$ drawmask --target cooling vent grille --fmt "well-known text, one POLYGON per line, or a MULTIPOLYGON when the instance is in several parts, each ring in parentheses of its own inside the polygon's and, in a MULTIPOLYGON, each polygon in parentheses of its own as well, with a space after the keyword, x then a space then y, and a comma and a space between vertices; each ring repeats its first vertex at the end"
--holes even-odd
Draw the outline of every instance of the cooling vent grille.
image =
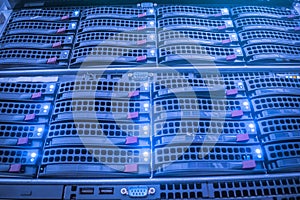
POLYGON ((89 20, 81 21, 80 26, 79 28, 81 29, 89 27, 105 26, 110 27, 110 26, 117 27, 121 27, 136 28, 147 25, 147 21, 136 21, 132 20, 114 19, 91 19, 93 20, 89 20))
POLYGON ((170 31, 160 32, 158 36, 159 40, 159 42, 162 42, 172 40, 181 40, 177 42, 183 42, 184 39, 185 41, 186 42, 193 42, 205 40, 206 41, 211 41, 222 42, 222 41, 230 38, 230 34, 228 33, 217 33, 200 31, 184 30, 182 31, 170 31))
POLYGON ((259 98, 252 100, 254 109, 254 110, 258 112, 259 111, 263 111, 267 109, 298 109, 300 105, 300 97, 292 96, 276 96, 272 97, 259 98))
POLYGON ((281 9, 279 8, 268 7, 260 6, 242 6, 240 7, 236 7, 231 9, 232 14, 235 15, 246 13, 260 13, 260 14, 264 13, 277 15, 282 16, 288 16, 293 14, 297 14, 291 10, 290 10, 282 8, 281 9))
MULTIPOLYGON (((242 32, 239 34, 242 41, 255 40, 265 39, 269 39, 278 40, 278 42, 285 42, 281 40, 283 40, 296 41, 294 42, 300 43, 300 34, 284 32, 273 31, 269 30, 255 30, 251 31, 248 31, 242 32)), ((258 40, 257 42, 259 42, 258 40)))
POLYGON ((233 48, 216 47, 206 46, 186 45, 171 45, 173 46, 169 46, 160 48, 160 57, 162 57, 170 55, 201 55, 220 56, 226 56, 234 54, 235 52, 233 48))
POLYGON ((217 79, 213 79, 195 78, 187 78, 184 77, 180 78, 171 78, 162 80, 155 82, 154 91, 155 92, 160 90, 163 89, 183 88, 190 87, 207 87, 224 86, 224 89, 232 89, 236 88, 236 84, 235 81, 229 81, 220 79, 222 78, 217 79))
POLYGON ((104 14, 119 15, 135 15, 136 17, 140 14, 148 12, 147 11, 147 9, 134 8, 118 7, 96 7, 98 8, 93 8, 84 10, 83 14, 82 12, 82 17, 87 17, 90 15, 104 14))
POLYGON ((78 123, 62 123, 54 124, 50 126, 50 130, 48 136, 48 138, 65 136, 98 136, 117 137, 136 136, 140 136, 140 129, 141 131, 143 126, 139 124, 134 124, 108 123, 104 122, 98 123, 76 122, 78 123))
MULTIPOLYGON (((84 33, 77 36, 77 40, 76 41, 77 43, 86 42, 97 40, 102 41, 127 41, 125 42, 139 41, 146 40, 148 36, 147 34, 124 33, 106 32, 92 32, 88 33, 84 33)), ((99 42, 99 46, 101 43, 102 42, 99 42)))
POLYGON ((290 28, 294 28, 299 26, 298 22, 296 21, 281 20, 266 18, 259 18, 255 17, 257 18, 242 18, 235 20, 235 22, 238 28, 241 28, 249 26, 264 26, 262 25, 269 26, 276 26, 290 28))
POLYGON ((219 111, 225 111, 238 110, 242 109, 241 102, 242 101, 236 100, 231 100, 215 99, 185 98, 179 98, 175 99, 170 99, 156 100, 154 109, 155 109, 154 113, 165 112, 170 112, 178 110, 197 110, 204 111, 202 110, 219 111))
MULTIPOLYGON (((256 197, 265 198, 269 196, 276 198, 280 198, 281 195, 291 195, 295 197, 300 191, 299 184, 300 186, 300 180, 297 178, 288 178, 290 179, 282 178, 283 179, 275 178, 277 179, 257 180, 238 181, 222 182, 223 181, 216 182, 211 185, 213 192, 215 198, 226 198, 230 199, 237 198, 247 198, 256 197)), ((293 197, 289 198, 286 199, 293 199, 293 197)))
POLYGON ((43 104, 25 103, 18 103, 4 102, 0 102, 0 114, 16 114, 14 115, 21 114, 38 114, 42 113, 43 108, 43 104))
MULTIPOLYGON (((6 32, 7 34, 16 33, 12 31, 18 31, 17 33, 21 32, 22 33, 30 33, 35 31, 36 30, 44 30, 44 33, 46 33, 51 30, 52 30, 54 34, 55 32, 56 34, 59 29, 64 29, 68 30, 70 26, 70 23, 61 23, 43 22, 18 22, 14 23, 9 23, 6 29, 6 32)), ((75 24, 76 26, 76 23, 75 24)))
POLYGON ((162 19, 158 20, 158 28, 162 28, 170 26, 176 26, 180 25, 189 26, 187 25, 194 26, 201 26, 214 27, 216 28, 220 26, 224 26, 225 25, 225 21, 221 20, 211 20, 195 18, 187 18, 177 17, 175 18, 170 18, 162 19))
POLYGON ((202 14, 208 14, 213 15, 218 14, 222 12, 221 8, 205 7, 186 6, 181 5, 178 5, 174 6, 166 6, 158 8, 157 11, 158 15, 170 14, 179 12, 180 13, 185 13, 202 14))
POLYGON ((200 183, 187 183, 185 184, 181 183, 175 184, 169 183, 167 184, 161 184, 160 187, 161 192, 160 195, 160 199, 199 199, 203 197, 203 190, 206 190, 202 187, 205 187, 200 183))
POLYGON ((58 94, 75 91, 106 91, 123 92, 127 92, 134 91, 141 87, 142 85, 141 83, 137 82, 125 82, 114 80, 115 81, 104 80, 101 80, 97 81, 80 81, 62 82, 59 89, 58 94))
POLYGON ((27 16, 34 17, 38 16, 41 17, 57 17, 70 16, 72 15, 72 11, 62 10, 47 10, 36 9, 32 10, 23 10, 15 12, 12 15, 13 20, 14 18, 27 16))
POLYGON ((297 132, 300 130, 300 118, 275 118, 277 119, 272 119, 262 120, 258 122, 260 126, 262 134, 268 134, 273 133, 275 134, 279 132, 288 132, 292 131, 297 132))
POLYGON ((268 158, 269 161, 274 160, 281 159, 285 158, 298 157, 300 156, 300 143, 298 142, 287 142, 283 144, 278 144, 266 145, 265 147, 267 152, 268 158))
POLYGON ((57 103, 55 107, 54 114, 56 114, 73 111, 74 112, 93 112, 91 111, 98 112, 110 112, 114 113, 118 112, 119 113, 138 112, 140 111, 141 103, 139 102, 114 101, 108 100, 94 100, 96 101, 88 100, 75 100, 71 101, 65 101, 57 103))
POLYGON ((186 135, 187 133, 194 134, 237 134, 250 133, 249 126, 252 122, 241 121, 235 122, 227 121, 223 122, 219 121, 203 120, 199 121, 191 120, 188 121, 184 120, 179 121, 177 120, 173 120, 171 121, 163 122, 159 122, 155 123, 155 135, 158 136, 164 136, 181 134, 186 135))
POLYGON ((148 52, 148 50, 146 49, 125 48, 115 47, 92 47, 88 48, 83 48, 75 49, 73 54, 73 58, 87 56, 113 56, 118 57, 122 56, 135 57, 146 55, 148 52))
POLYGON ((31 160, 31 154, 34 153, 37 155, 37 150, 25 150, 7 149, 0 149, 0 162, 3 164, 28 164, 32 165, 36 163, 32 161, 31 160))
POLYGON ((256 146, 248 147, 237 147, 215 146, 213 147, 209 146, 193 147, 195 146, 182 147, 179 146, 175 147, 171 147, 157 148, 155 151, 156 156, 155 161, 156 164, 160 164, 174 162, 178 162, 201 161, 240 161, 252 159, 258 159, 254 155, 256 146))
POLYGON ((259 78, 247 80, 246 83, 248 87, 248 90, 251 91, 259 89, 270 88, 299 88, 300 86, 300 82, 298 79, 294 79, 282 78, 264 77, 266 78, 259 78))
POLYGON ((89 148, 53 148, 49 149, 45 149, 42 164, 68 163, 72 162, 74 164, 82 163, 115 164, 140 163, 143 163, 141 150, 137 149, 135 150, 119 149, 111 148, 113 149, 105 148, 99 148, 95 149, 89 148))
POLYGON ((47 84, 43 83, 13 83, 9 82, 3 83, 4 82, 0 83, 0 92, 5 93, 35 93, 40 92, 45 93, 47 88, 47 84))

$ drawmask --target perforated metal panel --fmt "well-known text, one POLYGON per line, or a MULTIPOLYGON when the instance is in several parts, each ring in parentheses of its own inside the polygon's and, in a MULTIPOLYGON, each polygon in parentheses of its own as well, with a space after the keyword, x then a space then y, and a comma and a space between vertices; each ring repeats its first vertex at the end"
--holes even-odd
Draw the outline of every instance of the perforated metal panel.
POLYGON ((207 44, 211 45, 224 46, 235 45, 238 41, 237 35, 234 33, 218 33, 199 31, 185 30, 181 30, 183 31, 168 31, 160 32, 158 35, 158 42, 163 45, 178 44, 190 43, 195 44, 207 44))
POLYGON ((4 99, 11 100, 24 100, 37 101, 44 100, 46 101, 53 100, 55 95, 56 85, 55 83, 31 83, 21 82, 17 83, 11 82, 0 82, 0 97, 3 101, 4 99))
POLYGON ((34 149, 29 150, 13 149, 6 149, 0 148, 0 174, 8 177, 19 176, 33 177, 36 173, 37 167, 36 165, 39 154, 38 150, 34 149))
POLYGON ((57 36, 39 35, 23 34, 19 34, 17 35, 11 35, 3 37, 0 40, 0 47, 3 48, 27 48, 46 49, 50 48, 53 49, 68 49, 72 48, 73 36, 57 36))
POLYGON ((247 99, 243 100, 239 99, 233 100, 223 99, 205 98, 201 98, 197 97, 189 98, 178 97, 176 98, 171 98, 159 100, 155 100, 154 105, 154 112, 156 120, 169 119, 180 119, 184 118, 199 119, 211 119, 212 117, 216 119, 220 118, 221 119, 228 118, 233 119, 247 119, 251 118, 249 103, 247 99))
POLYGON ((121 124, 113 123, 98 123, 79 122, 75 123, 61 123, 50 126, 50 132, 45 144, 46 147, 50 147, 75 146, 97 146, 102 147, 106 146, 111 147, 121 147, 121 146, 130 148, 150 146, 149 130, 150 128, 149 124, 142 124, 126 123, 128 124, 120 123, 121 124))
POLYGON ((157 10, 157 12, 158 16, 162 17, 181 16, 195 16, 205 18, 211 18, 228 17, 229 15, 229 11, 227 8, 215 7, 203 7, 191 6, 179 5, 175 5, 173 6, 167 6, 159 7, 157 10))
POLYGON ((300 97, 294 96, 285 96, 281 95, 281 96, 266 97, 256 98, 252 100, 253 108, 254 106, 254 111, 257 112, 257 117, 260 118, 280 117, 285 116, 298 116, 300 115, 299 108, 300 97))
POLYGON ((211 20, 205 19, 195 18, 173 17, 175 18, 170 18, 160 19, 157 21, 159 30, 163 30, 184 29, 192 29, 208 31, 224 31, 228 30, 233 29, 233 24, 231 20, 211 20))
POLYGON ((106 18, 104 17, 111 18, 141 18, 154 17, 155 12, 153 8, 149 9, 145 8, 139 8, 121 7, 94 7, 96 8, 92 8, 84 10, 82 14, 82 18, 84 19, 101 18, 106 18))
POLYGON ((55 108, 53 114, 53 121, 67 121, 75 119, 78 120, 93 120, 100 119, 105 121, 126 120, 134 120, 147 121, 149 116, 149 101, 138 101, 134 102, 122 101, 114 100, 116 101, 106 100, 70 100, 68 101, 63 101, 56 103, 55 108))
POLYGON ((55 67, 56 66, 68 66, 69 52, 71 51, 67 50, 62 50, 64 51, 56 50, 46 50, 24 49, 1 49, 0 52, 0 65, 10 67, 10 65, 17 65, 21 67, 26 67, 29 65, 34 66, 38 65, 40 66, 47 65, 55 67))
POLYGON ((280 44, 285 44, 289 45, 298 46, 300 45, 300 34, 296 33, 281 32, 277 31, 267 30, 251 30, 253 31, 249 31, 241 32, 239 35, 243 44, 248 44, 246 45, 255 44, 265 43, 280 44))
POLYGON ((267 7, 261 6, 238 6, 240 7, 235 7, 231 9, 231 12, 234 17, 246 17, 261 16, 277 18, 294 18, 299 17, 299 14, 294 10, 293 10, 286 8, 267 7))
POLYGON ((248 46, 244 48, 246 59, 249 63, 261 62, 286 63, 293 64, 293 62, 299 63, 300 61, 300 47, 290 46, 285 45, 267 44, 264 44, 260 45, 254 45, 248 46))
POLYGON ((247 30, 268 29, 282 31, 298 31, 300 25, 298 21, 290 20, 282 20, 267 18, 251 17, 253 18, 241 18, 234 21, 237 29, 242 30, 247 30))
POLYGON ((264 172, 263 165, 263 159, 261 153, 256 153, 257 149, 261 151, 259 146, 249 146, 245 147, 239 146, 236 147, 232 146, 209 146, 204 145, 200 146, 170 146, 162 148, 155 148, 155 164, 157 168, 155 175, 158 176, 193 176, 198 175, 221 174, 225 174, 229 173, 233 174, 240 173, 255 173, 264 172))
POLYGON ((74 11, 68 10, 70 11, 64 10, 51 10, 33 9, 29 9, 27 10, 23 10, 17 11, 12 13, 11 17, 11 21, 13 22, 22 21, 60 21, 69 20, 78 19, 80 14, 80 11, 74 11))
POLYGON ((199 199, 203 198, 206 194, 207 193, 206 188, 204 184, 199 182, 200 183, 174 183, 160 184, 160 191, 161 191, 160 195, 160 199, 199 199))
POLYGON ((297 95, 300 87, 300 80, 295 78, 291 78, 279 77, 275 78, 271 77, 265 77, 263 78, 259 78, 251 79, 246 81, 246 85, 249 92, 251 92, 250 94, 252 97, 259 96, 275 95, 282 94, 293 95, 297 95))
POLYGON ((191 92, 197 95, 202 96, 209 96, 214 94, 220 97, 222 96, 225 98, 245 97, 245 89, 242 81, 224 80, 220 77, 216 77, 215 79, 203 78, 190 78, 180 77, 176 78, 171 76, 170 78, 161 80, 155 82, 154 87, 154 91, 155 97, 157 97, 176 94, 177 93, 187 93, 184 95, 189 96, 191 92), (234 90, 235 91, 233 95, 225 95, 229 92, 234 90))
POLYGON ((75 32, 77 26, 77 22, 63 23, 43 22, 38 22, 24 21, 26 22, 21 22, 9 23, 5 31, 6 36, 7 35, 18 34, 42 34, 46 35, 57 34, 71 34, 75 32))
POLYGON ((0 121, 3 122, 40 122, 44 123, 48 121, 49 113, 50 113, 51 105, 50 103, 37 103, 7 102, 1 101, 0 104, 0 121))
POLYGON ((75 49, 71 61, 71 65, 79 65, 83 63, 86 65, 89 64, 93 64, 99 66, 104 65, 105 67, 109 64, 137 64, 151 62, 155 62, 156 53, 154 49, 134 48, 117 47, 105 46, 99 46, 95 47, 86 47, 75 49))
POLYGON ((115 19, 91 19, 89 20, 85 20, 80 22, 79 29, 79 33, 83 32, 98 31, 118 31, 116 32, 125 31, 137 31, 141 32, 146 30, 148 29, 150 30, 155 28, 155 24, 154 21, 140 21, 142 20, 137 21, 133 20, 115 19))
POLYGON ((190 45, 170 45, 172 46, 161 47, 159 50, 159 58, 161 63, 178 62, 173 64, 176 65, 180 64, 180 61, 193 64, 212 65, 216 63, 228 63, 243 62, 243 54, 241 48, 219 47, 208 46, 190 45))
POLYGON ((241 145, 249 144, 258 143, 257 133, 253 121, 228 121, 206 120, 201 120, 201 121, 189 119, 190 120, 175 120, 163 122, 156 122, 154 126, 155 141, 155 145, 170 145, 168 144, 179 145, 197 143, 202 144, 203 142, 210 143, 226 144, 241 145))
POLYGON ((26 148, 38 148, 42 147, 43 143, 42 138, 43 140, 44 134, 46 132, 45 125, 38 125, 6 124, 0 124, 0 143, 1 147, 5 147, 26 148))
POLYGON ((95 136, 118 137, 123 137, 134 136, 143 138, 148 138, 150 133, 150 128, 148 123, 137 124, 123 123, 117 123, 103 122, 99 123, 91 122, 76 122, 74 123, 68 122, 64 123, 58 123, 50 125, 49 131, 48 138, 60 137, 65 136, 95 136))
POLYGON ((290 117, 292 118, 279 118, 262 120, 258 122, 260 130, 260 132, 262 136, 262 141, 265 143, 284 141, 299 140, 300 138, 300 118, 294 117, 290 117))
POLYGON ((141 46, 142 47, 152 45, 153 45, 154 48, 154 43, 156 38, 155 34, 132 33, 131 33, 120 33, 101 31, 102 32, 97 32, 85 33, 77 35, 75 47, 98 46, 106 45, 117 46, 122 46, 126 47, 130 46, 137 47, 141 46))
POLYGON ((40 171, 41 176, 52 176, 57 177, 61 176, 66 177, 107 177, 140 176, 149 176, 150 164, 150 158, 146 159, 144 152, 149 152, 149 149, 131 149, 109 148, 69 148, 53 148, 44 150, 44 153, 42 161, 42 167, 40 171))
POLYGON ((71 99, 80 98, 91 98, 112 99, 119 98, 130 99, 128 98, 137 99, 150 99, 150 88, 148 83, 146 88, 143 82, 135 82, 133 81, 129 82, 125 82, 117 80, 109 80, 89 81, 76 81, 64 82, 60 84, 60 88, 57 94, 57 100, 71 99))
POLYGON ((266 156, 268 161, 267 165, 270 172, 278 172, 289 171, 287 172, 295 171, 299 171, 300 161, 300 142, 297 141, 293 142, 288 141, 290 142, 279 143, 267 145, 264 146, 266 152, 266 156))
POLYGON ((295 199, 299 198, 299 194, 300 188, 299 189, 300 182, 299 177, 291 177, 287 178, 277 178, 263 179, 265 178, 259 179, 236 180, 224 181, 216 181, 208 185, 209 189, 212 193, 214 198, 221 199, 249 198, 260 199, 272 198, 281 199, 295 199))
POLYGON ((0 128, 1 132, 0 133, 0 137, 1 139, 8 138, 14 138, 27 137, 36 139, 40 139, 42 138, 44 133, 45 133, 45 125, 34 125, 16 124, 0 124, 0 128))
POLYGON ((195 73, 184 73, 164 72, 160 72, 156 73, 156 77, 158 81, 159 80, 166 79, 166 83, 168 79, 189 79, 190 77, 201 78, 206 78, 216 80, 220 79, 227 80, 246 80, 263 77, 274 77, 274 74, 273 74, 269 72, 263 72, 243 72, 223 73, 222 74, 214 73, 203 74, 195 73))

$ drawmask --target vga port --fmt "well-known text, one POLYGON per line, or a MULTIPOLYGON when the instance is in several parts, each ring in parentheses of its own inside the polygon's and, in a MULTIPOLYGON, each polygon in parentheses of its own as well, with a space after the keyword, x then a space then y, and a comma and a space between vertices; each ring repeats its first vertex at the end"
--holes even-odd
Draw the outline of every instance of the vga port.
POLYGON ((129 187, 128 188, 128 196, 130 197, 137 198, 146 197, 148 193, 148 187, 146 186, 131 186, 129 187))

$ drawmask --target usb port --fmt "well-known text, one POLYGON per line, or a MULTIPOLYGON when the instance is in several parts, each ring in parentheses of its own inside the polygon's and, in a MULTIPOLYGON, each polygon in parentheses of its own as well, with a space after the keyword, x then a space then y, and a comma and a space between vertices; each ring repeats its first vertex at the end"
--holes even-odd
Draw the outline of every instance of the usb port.
POLYGON ((94 194, 94 188, 80 188, 80 194, 94 194))
POLYGON ((114 188, 112 187, 100 187, 99 190, 99 194, 113 194, 114 192, 114 188))

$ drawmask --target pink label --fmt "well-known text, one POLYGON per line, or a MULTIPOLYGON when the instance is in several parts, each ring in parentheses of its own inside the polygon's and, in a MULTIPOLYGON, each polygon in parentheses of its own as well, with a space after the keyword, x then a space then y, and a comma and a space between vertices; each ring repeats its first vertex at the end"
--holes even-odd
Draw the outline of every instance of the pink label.
POLYGON ((63 45, 62 44, 61 42, 57 42, 52 44, 52 48, 59 48, 63 45))
POLYGON ((235 110, 231 112, 231 116, 234 117, 239 117, 243 116, 243 111, 241 110, 235 110))
POLYGON ((138 137, 134 136, 129 136, 131 137, 127 137, 126 140, 125 144, 137 144, 138 142, 138 137))
POLYGON ((12 164, 11 166, 10 164, 9 172, 13 173, 17 173, 21 171, 21 164, 12 164))
POLYGON ((138 112, 131 112, 130 114, 129 112, 127 118, 130 119, 138 118, 139 114, 138 112))
POLYGON ((68 20, 69 19, 69 15, 68 15, 61 17, 61 20, 68 20))
POLYGON ((61 28, 57 30, 58 35, 60 33, 65 33, 66 32, 66 28, 61 28))
POLYGON ((57 58, 55 57, 51 58, 50 57, 47 61, 47 64, 55 64, 57 62, 57 58))
POLYGON ((249 141, 249 139, 250 139, 248 134, 237 134, 236 139, 237 142, 249 141))
POLYGON ((142 30, 146 29, 146 28, 145 24, 144 26, 141 26, 136 29, 138 30, 142 30))
POLYGON ((288 15, 287 18, 295 18, 296 16, 292 14, 290 15, 288 15))
POLYGON ((125 165, 124 172, 138 172, 138 165, 136 164, 132 164, 128 165, 125 165))
POLYGON ((218 13, 213 16, 215 17, 221 17, 222 15, 222 13, 218 13))
POLYGON ((138 18, 144 17, 148 14, 146 13, 141 13, 143 14, 138 14, 138 18))
POLYGON ((227 62, 228 61, 232 61, 238 58, 237 57, 235 54, 233 54, 226 57, 227 62))
POLYGON ((226 25, 222 25, 224 26, 218 26, 218 30, 223 30, 227 28, 226 25))
POLYGON ((147 40, 139 40, 138 42, 137 40, 137 45, 142 45, 147 43, 147 40))
POLYGON ((129 99, 131 97, 139 96, 139 90, 135 90, 137 91, 129 92, 128 94, 129 99))
POLYGON ((17 145, 21 145, 28 144, 28 137, 21 137, 23 138, 18 138, 18 140, 17 145))
POLYGON ((34 114, 27 114, 26 116, 25 114, 25 119, 23 120, 27 121, 34 120, 36 115, 34 114))
POLYGON ((229 39, 225 39, 227 40, 222 40, 222 44, 226 44, 231 43, 231 40, 229 39))
POLYGON ((147 60, 147 56, 145 55, 141 56, 138 56, 136 59, 137 62, 146 61, 147 60))
POLYGON ((256 162, 253 160, 245 160, 247 161, 243 161, 242 164, 242 168, 245 169, 252 169, 256 167, 256 162))
POLYGON ((38 93, 33 93, 31 97, 31 99, 37 99, 42 97, 42 92, 36 92, 38 93))
POLYGON ((231 90, 226 90, 226 96, 230 96, 238 94, 238 90, 236 89, 229 89, 231 90))

